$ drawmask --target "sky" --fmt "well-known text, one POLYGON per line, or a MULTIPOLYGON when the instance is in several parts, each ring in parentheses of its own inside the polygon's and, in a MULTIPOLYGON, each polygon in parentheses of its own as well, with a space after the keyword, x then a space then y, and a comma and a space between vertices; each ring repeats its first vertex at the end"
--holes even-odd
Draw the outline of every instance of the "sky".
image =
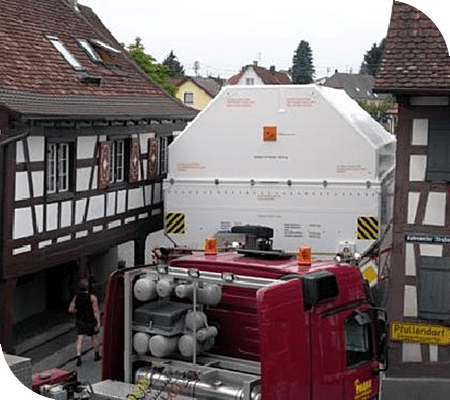
POLYGON ((243 66, 258 61, 259 65, 266 67, 275 66, 277 70, 291 68, 294 54, 301 40, 306 40, 312 49, 313 61, 317 78, 333 74, 335 70, 357 73, 367 51, 386 36, 392 7, 392 0, 343 0, 339 1, 321 0, 304 1, 274 0, 265 2, 253 0, 230 0, 218 3, 204 0, 188 1, 174 0, 170 1, 138 0, 79 0, 80 4, 91 7, 118 41, 128 46, 140 37, 147 53, 161 63, 172 49, 185 69, 186 74, 194 76, 193 63, 198 61, 200 65, 199 73, 203 76, 211 75, 227 78, 239 72, 243 66))

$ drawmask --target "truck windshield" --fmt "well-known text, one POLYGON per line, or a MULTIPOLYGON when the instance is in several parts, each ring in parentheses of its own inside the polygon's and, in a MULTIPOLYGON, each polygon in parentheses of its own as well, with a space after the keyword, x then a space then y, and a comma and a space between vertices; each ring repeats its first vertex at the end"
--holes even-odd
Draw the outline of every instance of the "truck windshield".
POLYGON ((374 356, 373 351, 372 336, 371 331, 370 318, 368 314, 359 314, 353 316, 346 321, 346 339, 347 361, 347 366, 350 367, 368 361, 372 360, 374 356))

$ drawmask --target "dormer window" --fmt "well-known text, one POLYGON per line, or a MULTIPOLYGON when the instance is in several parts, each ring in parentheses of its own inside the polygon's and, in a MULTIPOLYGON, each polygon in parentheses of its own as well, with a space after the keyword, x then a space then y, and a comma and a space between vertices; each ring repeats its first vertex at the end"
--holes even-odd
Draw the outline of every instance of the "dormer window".
POLYGON ((77 71, 85 71, 85 69, 78 61, 67 49, 62 43, 58 37, 54 36, 47 36, 47 39, 52 43, 55 48, 64 58, 69 64, 71 67, 77 71))
POLYGON ((87 54, 93 62, 102 62, 102 61, 101 57, 97 54, 88 41, 84 39, 78 39, 77 41, 79 45, 87 54))
POLYGON ((121 51, 116 49, 101 41, 100 40, 92 39, 91 42, 92 43, 97 46, 103 49, 112 53, 117 54, 121 53, 121 51))

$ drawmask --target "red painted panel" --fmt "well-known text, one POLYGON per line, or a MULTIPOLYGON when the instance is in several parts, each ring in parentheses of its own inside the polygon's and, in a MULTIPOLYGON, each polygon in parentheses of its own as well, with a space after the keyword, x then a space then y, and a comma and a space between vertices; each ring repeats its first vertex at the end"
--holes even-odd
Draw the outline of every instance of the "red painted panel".
POLYGON ((301 280, 295 279, 285 283, 261 289, 257 292, 258 316, 258 321, 260 336, 261 371, 262 389, 262 398, 266 400, 310 400, 310 387, 311 376, 310 367, 311 360, 309 328, 309 316, 304 310, 301 280))

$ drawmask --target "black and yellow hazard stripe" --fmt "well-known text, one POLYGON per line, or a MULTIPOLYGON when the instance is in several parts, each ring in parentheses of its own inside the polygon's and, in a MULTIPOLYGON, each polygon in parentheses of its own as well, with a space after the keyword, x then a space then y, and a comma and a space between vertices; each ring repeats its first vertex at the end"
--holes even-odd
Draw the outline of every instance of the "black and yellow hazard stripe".
POLYGON ((379 237, 379 218, 371 216, 359 216, 357 220, 357 240, 377 240, 379 237))
POLYGON ((183 213, 166 213, 165 216, 165 232, 169 234, 184 234, 185 232, 185 214, 183 213))

